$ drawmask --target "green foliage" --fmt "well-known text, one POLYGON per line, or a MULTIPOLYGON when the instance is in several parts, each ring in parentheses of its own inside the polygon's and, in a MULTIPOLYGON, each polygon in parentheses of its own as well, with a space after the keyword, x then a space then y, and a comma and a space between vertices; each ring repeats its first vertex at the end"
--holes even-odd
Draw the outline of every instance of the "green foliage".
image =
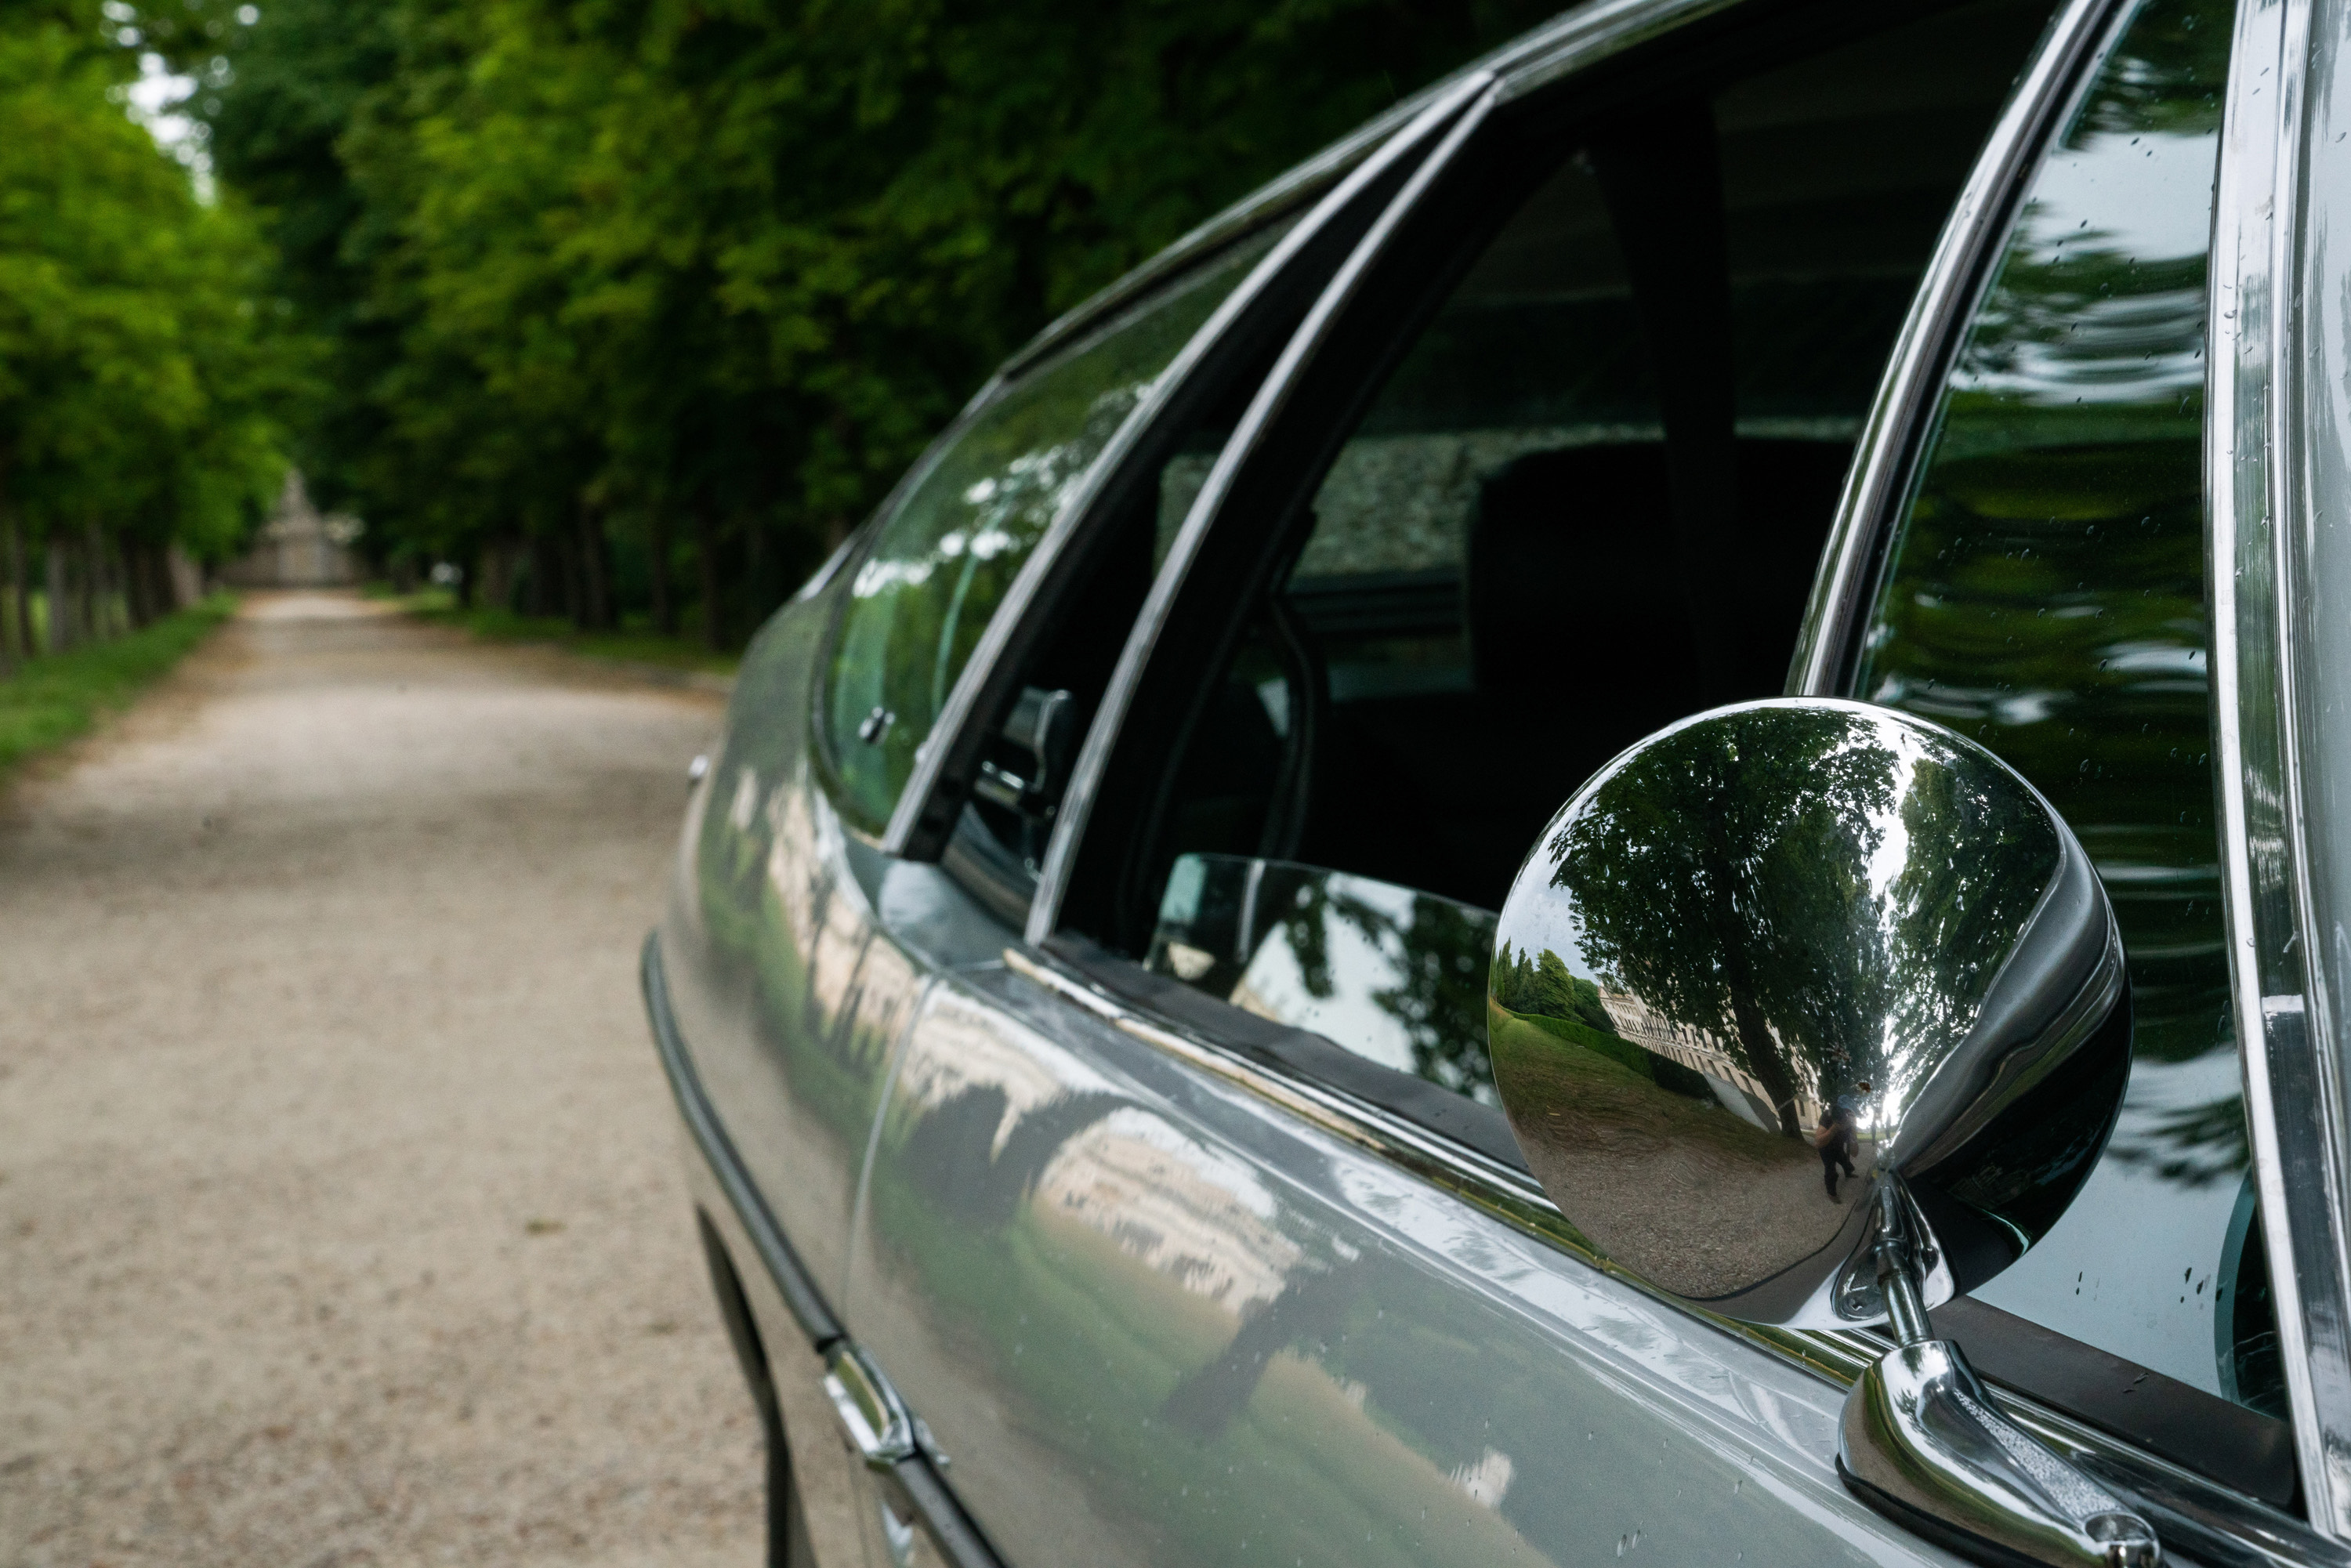
POLYGON ((120 42, 136 29, 102 36, 95 5, 12 5, 0 30, 0 529, 14 522, 36 550, 46 538, 69 535, 79 549, 94 527, 113 549, 175 543, 212 559, 231 551, 285 476, 274 410, 300 392, 301 356, 265 292, 270 257, 248 216, 235 198, 201 201, 185 169, 128 117, 120 93, 131 62, 120 42))
POLYGON ((378 549, 466 562, 494 596, 506 593, 511 558, 523 606, 610 622, 615 606, 595 601, 603 551, 622 544, 649 563, 638 601, 672 625, 671 592, 691 580, 715 638, 743 635, 869 509, 997 362, 1044 324, 1227 202, 1429 78, 1540 18, 1550 0, 1310 0, 1111 4, 789 0, 406 0, 355 10, 323 0, 276 0, 232 39, 233 78, 209 110, 220 178, 265 207, 301 319, 332 343, 325 386, 300 431, 302 463, 322 501, 365 514, 378 549))
POLYGON ((85 732, 99 715, 124 706, 141 688, 166 671, 234 611, 235 598, 221 593, 168 616, 125 638, 35 661, 15 678, 0 683, 0 775, 31 754, 57 746, 85 732))

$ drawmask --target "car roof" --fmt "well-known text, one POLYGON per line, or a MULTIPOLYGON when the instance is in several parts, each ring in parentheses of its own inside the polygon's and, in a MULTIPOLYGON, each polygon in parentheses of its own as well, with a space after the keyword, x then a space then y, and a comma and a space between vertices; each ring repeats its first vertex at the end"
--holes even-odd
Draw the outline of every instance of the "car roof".
POLYGON ((1153 256, 1051 322, 1010 360, 991 384, 1020 373, 1042 357, 1206 255, 1322 196, 1395 132, 1471 77, 1488 77, 1499 84, 1504 97, 1519 96, 1627 47, 1750 0, 1588 0, 1432 82, 1196 226, 1153 256))

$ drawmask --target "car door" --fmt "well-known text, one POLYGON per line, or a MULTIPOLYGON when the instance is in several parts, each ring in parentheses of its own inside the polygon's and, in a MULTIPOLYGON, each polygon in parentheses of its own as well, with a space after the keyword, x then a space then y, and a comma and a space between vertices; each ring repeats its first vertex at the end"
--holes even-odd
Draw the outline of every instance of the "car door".
MULTIPOLYGON (((2218 93, 2202 57, 2147 43, 2204 25, 2226 39, 2226 12, 2074 5, 2057 18, 1938 246, 1938 206, 1907 274, 1897 218, 1833 236, 1877 241, 1875 272, 1738 267, 1792 242, 1788 209, 1837 190, 1769 191, 1770 153, 1839 130, 1823 82, 1899 83, 1902 62, 1981 66, 2004 24, 2030 37, 2041 18, 1976 6, 1944 33, 1876 40, 1892 57, 1802 56, 1717 90, 1712 150, 1678 101, 1536 171, 1485 163, 1472 121, 1328 296, 1192 509, 1078 768, 1081 795, 1058 824, 1027 943, 939 975, 906 1031, 858 1200, 848 1298, 853 1328, 934 1431, 969 1515, 1010 1562, 1587 1558, 1660 1551, 1670 1560, 1932 1561, 1936 1550, 1857 1505, 1834 1474, 1834 1370, 1865 1349, 1831 1337, 1761 1343, 1667 1309, 1605 1269, 1535 1194, 1492 1110, 1479 1048, 1451 1020, 1483 982, 1480 917, 1551 808, 1609 750, 1713 695, 1778 687, 1795 626, 1769 620, 1794 550, 1799 601, 1859 433, 1862 474, 1950 425, 1945 362, 1928 354, 1924 399, 1865 403, 1900 313, 1886 316, 1852 403, 1850 355, 1782 343, 1783 377, 1743 385, 1727 421, 1669 375, 1544 381, 1562 344, 1579 370, 1677 341, 1663 318, 1707 270, 1653 249, 1677 219, 1641 183, 1717 157, 1730 226, 1729 298, 1701 303, 1767 349, 1795 302, 1840 306, 1859 338, 1884 287, 1927 288, 1907 331, 1975 303, 1970 275, 2056 186, 2133 110, 2154 58, 2187 103, 2218 93), (1702 585, 1656 536, 1705 544, 1675 460, 1708 448, 1734 476, 1740 528, 1702 585), (1527 266, 1578 244, 1552 323, 1527 314, 1527 266), (1501 193, 1524 219, 1453 264, 1466 214, 1501 193), (1426 331, 1381 349, 1369 324, 1427 319, 1406 283, 1460 284, 1426 331), (1727 581, 1757 605, 1676 649, 1673 632, 1720 609, 1727 581), (1507 724, 1546 698, 1573 721, 1545 735, 1507 724), (1555 520, 1579 507, 1602 522, 1562 547, 1555 520), (1583 591, 1570 603, 1531 591, 1567 578, 1583 591), (1453 417, 1482 398, 1512 412, 1453 417)), ((2159 1495, 2194 1464, 2257 1509, 2265 1418, 2222 1390, 2181 1408, 2229 1453, 2196 1456, 2142 1426, 2101 1447, 2059 1416, 2042 1418, 2159 1495)), ((1906 513, 1885 591, 1816 608, 1808 641, 1911 657, 1895 617, 1914 551, 1945 561, 1906 513)), ((1931 148, 1907 168, 1861 159, 1841 194, 1884 215, 1933 183, 1931 148)), ((2007 1364, 2005 1382, 2056 1404, 2112 1365, 2044 1355, 2007 1364)), ((2172 574, 2071 591, 2133 603, 2185 593, 2166 538, 2172 574)), ((2209 811, 2210 789, 2159 771, 2139 792, 2209 811)), ((2190 664, 2179 633, 2092 658, 2190 664)), ((2104 493, 2061 471, 2035 491, 2068 511, 2104 493)), ((1845 555, 1874 548, 1847 486, 1845 555)), ((2036 327, 2070 337, 2062 298, 2036 327)), ((2079 1413, 2113 1431, 2113 1400, 2079 1413)), ((2239 1249, 2233 1288, 2262 1278, 2239 1249)))

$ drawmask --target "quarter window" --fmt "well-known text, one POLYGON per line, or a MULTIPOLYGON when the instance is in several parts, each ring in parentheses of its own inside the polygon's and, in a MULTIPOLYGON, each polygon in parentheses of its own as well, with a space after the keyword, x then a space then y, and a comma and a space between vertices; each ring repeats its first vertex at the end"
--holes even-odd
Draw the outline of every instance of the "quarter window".
POLYGON ((1977 1297, 2200 1389, 2275 1415, 2283 1412, 2277 1347, 2253 1208, 2237 1053, 2230 1025, 2210 753, 2201 446, 2208 235, 2231 8, 2221 0, 2148 0, 2137 6, 2032 183, 1989 289, 1961 346, 1859 651, 1854 694, 1934 719, 1979 739, 2023 772, 2068 820, 2099 868, 2121 921, 2132 977, 2137 1043, 2128 1099, 2101 1167, 2045 1240, 1977 1297))
POLYGON ((872 832, 884 827, 924 745, 994 612, 1050 525, 1121 425, 1180 350, 1280 235, 1276 229, 1257 235, 1061 351, 996 394, 927 462, 855 569, 826 680, 823 726, 843 816, 872 832))

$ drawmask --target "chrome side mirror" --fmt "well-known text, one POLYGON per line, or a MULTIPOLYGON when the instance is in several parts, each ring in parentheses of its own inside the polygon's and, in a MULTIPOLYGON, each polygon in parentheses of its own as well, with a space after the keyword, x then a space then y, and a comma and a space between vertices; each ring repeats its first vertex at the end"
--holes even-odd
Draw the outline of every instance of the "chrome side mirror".
POLYGON ((1888 710, 1826 699, 1784 699, 1718 709, 1666 729, 1615 758, 1556 815, 1517 878, 1498 925, 1488 1014, 1493 1073, 1516 1137, 1542 1188, 1595 1248, 1666 1294, 1740 1322, 1812 1329, 1889 1323, 1896 1343, 1854 1388, 1844 1415, 1839 1469, 1854 1490, 1892 1515, 2015 1560, 2144 1568, 2160 1556, 2147 1521, 2001 1415, 1956 1345, 1931 1339, 1927 1311, 1990 1280, 2044 1234, 2081 1186, 2112 1132, 2128 1075, 2130 1024, 2120 936, 2102 886, 2071 831, 2032 786, 1982 747, 1937 726, 1888 710))

